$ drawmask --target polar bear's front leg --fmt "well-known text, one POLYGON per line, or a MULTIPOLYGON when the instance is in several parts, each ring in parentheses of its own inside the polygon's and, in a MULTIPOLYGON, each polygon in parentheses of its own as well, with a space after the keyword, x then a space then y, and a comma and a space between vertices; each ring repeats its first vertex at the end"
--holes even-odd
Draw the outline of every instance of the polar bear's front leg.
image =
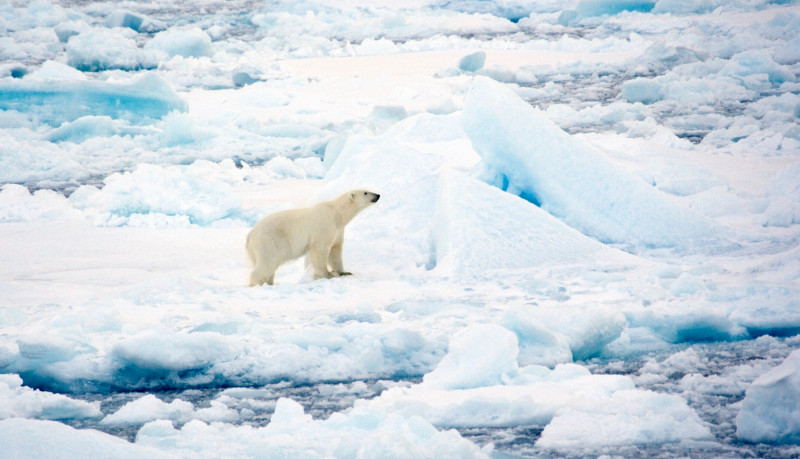
POLYGON ((314 272, 314 280, 334 277, 334 273, 328 272, 328 265, 327 265, 330 249, 324 249, 317 245, 312 244, 309 253, 309 260, 314 272))
POLYGON ((343 245, 343 240, 340 236, 331 248, 329 257, 328 262, 332 270, 335 274, 339 276, 343 276, 352 275, 352 273, 345 271, 343 267, 342 253, 343 245))

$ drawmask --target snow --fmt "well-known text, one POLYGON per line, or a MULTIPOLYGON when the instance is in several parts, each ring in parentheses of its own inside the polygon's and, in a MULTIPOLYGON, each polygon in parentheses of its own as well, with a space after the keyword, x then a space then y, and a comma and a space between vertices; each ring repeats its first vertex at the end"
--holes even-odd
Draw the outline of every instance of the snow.
POLYGON ((17 418, 0 421, 0 439, 4 446, 4 453, 12 457, 45 457, 57 452, 58 457, 69 458, 79 458, 89 456, 99 456, 111 458, 163 457, 171 457, 171 455, 154 449, 131 444, 122 439, 93 430, 77 429, 52 421, 39 421, 27 419, 17 418))
POLYGON ((722 230, 715 225, 656 192, 644 182, 622 173, 595 153, 591 147, 576 140, 549 120, 539 111, 525 103, 510 90, 488 78, 477 78, 465 101, 463 116, 464 128, 486 166, 485 176, 490 183, 520 196, 564 221, 569 225, 605 243, 629 244, 635 247, 683 247, 687 244, 719 243, 722 230))
POLYGON ((3 401, 3 407, 0 411, 0 419, 19 418, 26 418, 48 420, 78 419, 97 418, 102 416, 98 402, 90 403, 72 399, 66 396, 31 389, 22 385, 23 381, 19 376, 12 374, 0 375, 0 396, 3 401))
POLYGON ((354 0, 107 3, 32 1, 0 5, 0 445, 14 457, 300 456, 311 457, 767 456, 792 457, 800 452, 796 411, 800 311, 800 105, 797 50, 800 10, 794 2, 631 0, 400 2, 354 0), (250 227, 268 213, 325 200, 354 187, 380 192, 381 202, 359 215, 346 230, 344 260, 352 276, 312 282, 301 259, 281 268, 272 287, 248 288, 244 239, 250 227))
POLYGON ((175 400, 168 404, 163 402, 151 394, 149 394, 125 405, 114 413, 103 418, 101 424, 122 426, 127 425, 143 424, 152 421, 161 419, 185 422, 191 414, 193 410, 192 404, 188 402, 180 400, 175 400))
POLYGON ((796 408, 800 391, 800 352, 794 350, 783 363, 757 378, 747 390, 741 409, 736 419, 737 436, 741 439, 751 442, 763 442, 798 443, 800 439, 800 421, 796 408))

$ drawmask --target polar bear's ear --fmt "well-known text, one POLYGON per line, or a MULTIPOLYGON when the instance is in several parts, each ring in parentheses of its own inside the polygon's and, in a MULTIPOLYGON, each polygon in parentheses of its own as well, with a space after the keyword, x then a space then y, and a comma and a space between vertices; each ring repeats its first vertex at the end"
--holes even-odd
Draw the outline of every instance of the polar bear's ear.
POLYGON ((355 194, 356 193, 352 192, 350 194, 350 201, 354 201, 355 199, 355 194))

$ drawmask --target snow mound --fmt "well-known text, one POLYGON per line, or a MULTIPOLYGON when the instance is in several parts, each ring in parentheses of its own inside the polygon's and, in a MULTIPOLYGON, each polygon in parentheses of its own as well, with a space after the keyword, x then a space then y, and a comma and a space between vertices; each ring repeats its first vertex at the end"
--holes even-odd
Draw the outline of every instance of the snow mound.
POLYGON ((167 419, 179 422, 185 422, 191 419, 191 415, 194 410, 192 403, 178 399, 174 400, 170 403, 163 402, 152 394, 148 394, 134 401, 127 403, 114 413, 105 417, 100 424, 117 426, 134 425, 140 425, 152 421, 162 419, 167 419))
POLYGON ((678 396, 639 390, 621 390, 612 394, 609 398, 575 405, 558 412, 552 420, 545 428, 536 446, 547 449, 570 450, 593 450, 600 447, 609 446, 647 444, 651 445, 690 440, 713 440, 713 436, 708 428, 694 411, 678 396))
POLYGON ((457 172, 451 172, 441 175, 438 187, 439 194, 434 218, 433 231, 436 250, 437 269, 466 273, 479 273, 494 269, 511 269, 577 263, 600 258, 605 260, 625 258, 625 254, 607 247, 573 229, 541 209, 524 200, 457 172))
POLYGON ((787 357, 785 361, 759 378, 748 388, 739 413, 736 419, 737 436, 742 440, 750 442, 789 443, 796 444, 800 443, 800 412, 797 408, 800 404, 800 351, 794 351, 787 357))
POLYGON ((116 28, 112 29, 98 28, 85 31, 69 38, 66 46, 67 58, 69 65, 79 70, 89 72, 96 72, 113 69, 130 70, 137 70, 145 68, 154 67, 154 62, 147 58, 145 53, 138 47, 132 36, 136 33, 128 29, 116 28))
POLYGON ((680 397, 635 389, 631 378, 618 375, 593 375, 584 367, 573 364, 559 364, 552 370, 536 365, 519 367, 516 361, 518 349, 514 333, 496 325, 472 325, 453 335, 447 355, 433 371, 425 376, 421 384, 407 388, 391 388, 373 400, 357 401, 354 410, 366 410, 373 413, 401 413, 406 417, 421 416, 437 427, 494 427, 532 425, 546 425, 544 433, 537 443, 537 448, 571 451, 575 449, 630 444, 654 445, 689 440, 709 440, 714 438, 695 412, 680 397), (587 430, 575 436, 575 429, 587 430))
POLYGON ((201 225, 209 225, 221 220, 240 216, 241 199, 230 186, 218 177, 218 169, 215 164, 205 161, 198 161, 188 166, 160 166, 143 163, 135 171, 128 173, 116 173, 106 178, 102 190, 88 184, 80 187, 69 198, 70 203, 88 215, 94 215, 96 223, 106 226, 138 226, 151 227, 201 225))
MULTIPOLYGON (((214 374, 203 374, 217 363, 233 360, 239 353, 238 346, 230 339, 218 333, 210 332, 179 333, 146 333, 129 338, 116 345, 110 353, 120 367, 115 376, 118 384, 125 383, 134 384, 151 381, 154 385, 173 384, 179 379, 180 375, 190 375, 187 382, 191 384, 204 384, 214 380, 214 374), (196 373, 194 379, 190 376, 196 373)), ((128 416, 120 415, 123 419, 128 416)))
POLYGON ((187 105, 174 91, 169 84, 154 74, 147 74, 125 82, 92 81, 86 80, 44 80, 26 79, 0 80, 0 109, 17 111, 34 115, 42 122, 55 126, 87 116, 107 116, 115 119, 124 118, 139 122, 160 118, 173 111, 187 111, 187 105))
POLYGON ((180 56, 185 57, 198 57, 209 56, 211 53, 211 39, 207 33, 196 27, 183 30, 176 30, 172 29, 159 33, 143 47, 145 51, 152 51, 163 54, 166 57, 180 56))
MULTIPOLYGON (((12 374, 1 374, 0 379, 0 419, 23 417, 39 419, 57 420, 97 418, 102 416, 99 406, 99 402, 92 403, 73 399, 63 395, 31 389, 22 385, 22 380, 19 376, 12 374)), ((6 455, 7 450, 3 449, 6 455)))
MULTIPOLYGON (((327 183, 319 198, 329 199, 348 189, 361 188, 370 189, 382 195, 380 203, 369 210, 369 218, 357 218, 348 225, 347 236, 358 235, 354 240, 362 241, 391 240, 393 244, 378 246, 378 250, 389 249, 381 255, 372 251, 368 257, 381 259, 384 265, 390 259, 396 271, 410 266, 432 268, 435 264, 431 241, 431 232, 435 214, 440 174, 445 170, 453 169, 467 172, 478 159, 461 129, 458 113, 449 115, 422 114, 405 119, 378 136, 354 135, 349 137, 340 150, 326 153, 325 163, 332 163, 325 178, 327 183)), ((358 250, 354 243, 350 250, 358 250)))
POLYGON ((425 375, 423 381, 424 386, 444 389, 464 389, 501 384, 517 374, 518 368, 517 364, 518 344, 516 335, 503 327, 495 325, 471 325, 455 333, 450 341, 448 353, 438 365, 434 371, 425 375))
POLYGON ((241 457, 262 457, 267 451, 269 457, 453 457, 476 458, 489 456, 474 444, 463 438, 455 430, 439 431, 422 417, 408 417, 359 409, 354 409, 346 413, 335 413, 326 420, 315 420, 304 412, 303 406, 290 399, 280 398, 277 403, 269 425, 259 428, 216 423, 208 424, 195 420, 186 424, 179 430, 174 427, 171 421, 155 421, 145 425, 138 433, 135 443, 184 456, 204 455, 211 451, 225 451, 226 455, 241 457))
POLYGON ((50 190, 38 190, 31 194, 26 187, 13 184, 5 184, 0 189, 0 222, 22 222, 46 220, 66 220, 84 217, 81 212, 72 207, 64 196, 50 190))
POLYGON ((121 27, 125 28, 129 28, 137 32, 151 33, 160 31, 167 28, 167 24, 163 22, 151 18, 143 14, 122 9, 112 11, 107 17, 105 22, 108 27, 113 28, 121 27))
POLYGON ((710 221, 681 206, 637 177, 626 174, 604 159, 590 147, 569 135, 503 85, 487 78, 477 77, 465 101, 462 115, 464 128, 485 165, 487 176, 492 183, 537 205, 576 229, 605 243, 626 244, 641 248, 667 247, 685 249, 719 241, 721 230, 710 221))
POLYGON ((51 421, 41 421, 25 419, 7 419, 0 421, 0 442, 3 446, 3 455, 7 457, 52 457, 56 455, 61 458, 70 459, 80 459, 88 457, 121 458, 134 458, 149 457, 158 458, 171 456, 155 449, 132 444, 120 438, 94 430, 75 429, 60 423, 51 421))

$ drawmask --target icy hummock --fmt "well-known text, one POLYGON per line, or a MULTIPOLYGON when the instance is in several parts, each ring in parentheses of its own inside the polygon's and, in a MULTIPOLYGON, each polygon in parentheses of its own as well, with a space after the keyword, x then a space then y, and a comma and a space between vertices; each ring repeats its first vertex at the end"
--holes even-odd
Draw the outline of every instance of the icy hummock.
POLYGON ((796 444, 800 442, 800 417, 796 408, 800 402, 800 351, 793 351, 783 363, 761 376, 748 388, 739 413, 736 418, 736 433, 740 439, 751 442, 788 443, 796 444))
POLYGON ((476 78, 465 101, 463 115, 464 128, 485 164, 487 180, 494 185, 518 195, 561 219, 574 228, 605 243, 627 244, 636 247, 672 247, 685 248, 719 242, 721 230, 716 224, 673 202, 669 198, 638 179, 621 172, 594 152, 591 147, 573 138, 501 84, 487 78, 476 78))
POLYGON ((476 273, 493 269, 527 268, 575 263, 586 259, 625 260, 624 255, 574 230, 543 210, 509 193, 505 193, 480 181, 457 172, 444 174, 439 178, 437 204, 434 214, 433 233, 436 250, 437 270, 444 270, 476 273), (486 222, 503 222, 487 226, 486 222))

